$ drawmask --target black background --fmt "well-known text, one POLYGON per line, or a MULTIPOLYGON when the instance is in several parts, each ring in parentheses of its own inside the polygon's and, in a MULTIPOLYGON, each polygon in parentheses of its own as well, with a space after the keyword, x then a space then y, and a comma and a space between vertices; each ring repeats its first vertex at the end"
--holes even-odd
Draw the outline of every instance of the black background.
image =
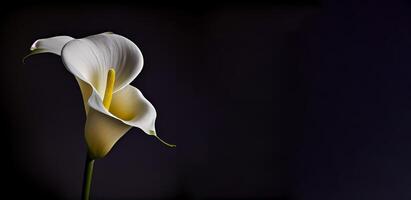
POLYGON ((143 71, 132 84, 140 89, 159 111, 156 126, 160 136, 167 141, 178 144, 176 149, 167 148, 135 127, 119 141, 106 158, 96 161, 92 191, 92 198, 99 199, 276 199, 282 200, 319 199, 411 199, 410 129, 411 111, 411 76, 409 51, 411 47, 411 6, 404 1, 374 2, 358 1, 279 1, 271 3, 208 3, 142 4, 121 2, 80 4, 69 2, 65 4, 21 4, 5 6, 1 9, 1 70, 2 150, 4 195, 12 194, 24 199, 78 199, 80 195, 85 155, 83 132, 85 118, 79 89, 73 77, 65 69, 59 57, 49 54, 33 56, 23 65, 20 59, 29 52, 30 45, 37 39, 59 35, 67 35, 78 38, 107 31, 118 33, 135 42, 142 50, 145 60, 143 71))

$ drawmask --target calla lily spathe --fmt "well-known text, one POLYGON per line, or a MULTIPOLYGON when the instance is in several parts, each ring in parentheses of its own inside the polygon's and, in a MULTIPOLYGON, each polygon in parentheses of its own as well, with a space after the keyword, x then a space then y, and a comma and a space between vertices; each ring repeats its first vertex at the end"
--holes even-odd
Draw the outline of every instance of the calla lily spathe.
POLYGON ((80 39, 75 39, 68 36, 60 36, 36 40, 31 47, 31 55, 41 53, 53 53, 61 56, 66 69, 74 75, 80 87, 82 95, 87 118, 85 126, 85 137, 88 147, 89 155, 94 159, 104 157, 111 149, 116 142, 132 127, 137 127, 144 131, 146 134, 154 136, 167 145, 172 146, 164 142, 157 136, 155 128, 155 122, 157 114, 154 107, 143 95, 139 90, 130 84, 137 76, 141 72, 143 65, 143 57, 141 52, 137 46, 130 40, 122 36, 111 33, 103 33, 80 39), (106 102, 106 97, 110 99, 106 102))

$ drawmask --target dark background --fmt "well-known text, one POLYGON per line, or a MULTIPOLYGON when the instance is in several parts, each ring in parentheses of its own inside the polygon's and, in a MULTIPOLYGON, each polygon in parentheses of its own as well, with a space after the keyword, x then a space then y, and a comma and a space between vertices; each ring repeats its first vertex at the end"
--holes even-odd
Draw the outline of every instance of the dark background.
POLYGON ((65 69, 59 56, 48 54, 33 56, 23 65, 21 60, 36 39, 60 35, 67 35, 78 38, 107 31, 118 33, 135 42, 142 50, 145 60, 143 71, 132 84, 140 89, 156 108, 159 114, 156 124, 159 135, 165 140, 178 145, 176 149, 167 148, 135 127, 119 141, 106 158, 96 161, 92 194, 93 199, 235 199, 322 200, 388 199, 407 200, 411 198, 411 135, 411 67, 411 5, 404 1, 374 2, 360 1, 295 1, 237 3, 230 2, 216 3, 137 4, 116 2, 97 4, 78 4, 67 1, 65 5, 51 4, 20 4, 1 7, 1 75, 0 79, 2 122, 1 138, 3 195, 14 195, 23 199, 79 199, 86 149, 83 137, 83 130, 85 119, 80 91, 74 79, 65 69))

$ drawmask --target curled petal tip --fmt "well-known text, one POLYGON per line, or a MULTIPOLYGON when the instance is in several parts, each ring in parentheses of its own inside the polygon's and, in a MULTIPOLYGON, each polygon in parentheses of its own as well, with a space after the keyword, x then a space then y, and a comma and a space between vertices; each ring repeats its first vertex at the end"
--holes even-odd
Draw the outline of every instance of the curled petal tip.
POLYGON ((29 57, 30 55, 31 54, 24 56, 21 61, 22 61, 22 64, 25 64, 25 59, 29 57))
POLYGON ((44 52, 42 49, 31 49, 31 52, 27 55, 22 58, 22 63, 25 64, 25 60, 29 57, 36 54, 44 52))
POLYGON ((174 148, 177 146, 173 144, 170 144, 164 141, 160 138, 157 136, 155 136, 158 140, 164 144, 169 147, 174 148))
POLYGON ((167 146, 173 148, 178 146, 174 144, 170 144, 166 142, 156 135, 153 136, 155 137, 159 140, 161 140, 159 141, 167 146))
POLYGON ((160 142, 169 147, 174 148, 177 146, 173 144, 170 144, 166 142, 156 135, 156 132, 151 130, 150 132, 149 130, 149 135, 151 135, 157 138, 160 142))
POLYGON ((25 64, 25 60, 32 55, 34 54, 32 53, 31 53, 27 55, 22 58, 22 64, 25 64))

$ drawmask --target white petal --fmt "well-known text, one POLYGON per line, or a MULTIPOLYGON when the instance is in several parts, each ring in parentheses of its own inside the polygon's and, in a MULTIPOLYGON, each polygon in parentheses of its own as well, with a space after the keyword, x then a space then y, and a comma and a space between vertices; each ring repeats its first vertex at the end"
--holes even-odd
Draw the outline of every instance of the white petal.
POLYGON ((137 127, 141 129, 146 133, 151 135, 155 134, 155 122, 157 115, 156 111, 154 107, 143 95, 140 90, 130 85, 128 85, 123 89, 114 94, 110 107, 109 112, 115 116, 119 118, 125 123, 131 126, 137 127))
POLYGON ((143 57, 141 52, 137 46, 133 42, 122 36, 110 33, 104 33, 91 36, 81 39, 76 39, 69 42, 65 45, 62 51, 62 59, 67 69, 78 78, 92 86, 102 98, 106 85, 106 80, 108 71, 110 68, 114 68, 116 75, 116 81, 114 87, 114 93, 121 89, 132 82, 142 69, 143 63, 143 57))
MULTIPOLYGON (((88 103, 90 107, 90 110, 96 111, 104 115, 114 121, 120 122, 126 125, 139 128, 149 135, 157 137, 160 141, 169 146, 173 147, 176 145, 171 145, 165 142, 158 137, 156 133, 155 126, 155 122, 157 115, 156 111, 154 107, 143 95, 138 89, 130 85, 128 85, 121 90, 114 94, 109 111, 106 109, 103 104, 101 99, 98 95, 96 91, 93 91, 88 103)), ((102 133, 93 133, 97 135, 102 133)), ((89 115, 88 118, 93 117, 89 115)))
POLYGON ((74 38, 67 36, 57 36, 55 37, 47 38, 36 40, 32 45, 30 49, 31 51, 32 52, 23 58, 23 64, 25 60, 25 59, 32 55, 38 54, 41 53, 52 53, 58 55, 60 55, 63 47, 66 43, 74 39, 74 38))
POLYGON ((155 132, 155 120, 157 115, 156 111, 154 107, 142 94, 138 89, 130 85, 128 85, 121 90, 114 94, 112 100, 111 105, 108 111, 104 106, 102 100, 98 96, 94 90, 91 96, 88 103, 91 108, 119 120, 128 125, 140 128, 141 129, 148 134, 153 135, 155 132))
POLYGON ((61 55, 61 51, 64 45, 68 42, 74 39, 74 38, 67 36, 58 36, 54 37, 36 40, 32 45, 30 49, 31 51, 35 51, 38 53, 45 53, 43 52, 58 54, 56 55, 61 55))

